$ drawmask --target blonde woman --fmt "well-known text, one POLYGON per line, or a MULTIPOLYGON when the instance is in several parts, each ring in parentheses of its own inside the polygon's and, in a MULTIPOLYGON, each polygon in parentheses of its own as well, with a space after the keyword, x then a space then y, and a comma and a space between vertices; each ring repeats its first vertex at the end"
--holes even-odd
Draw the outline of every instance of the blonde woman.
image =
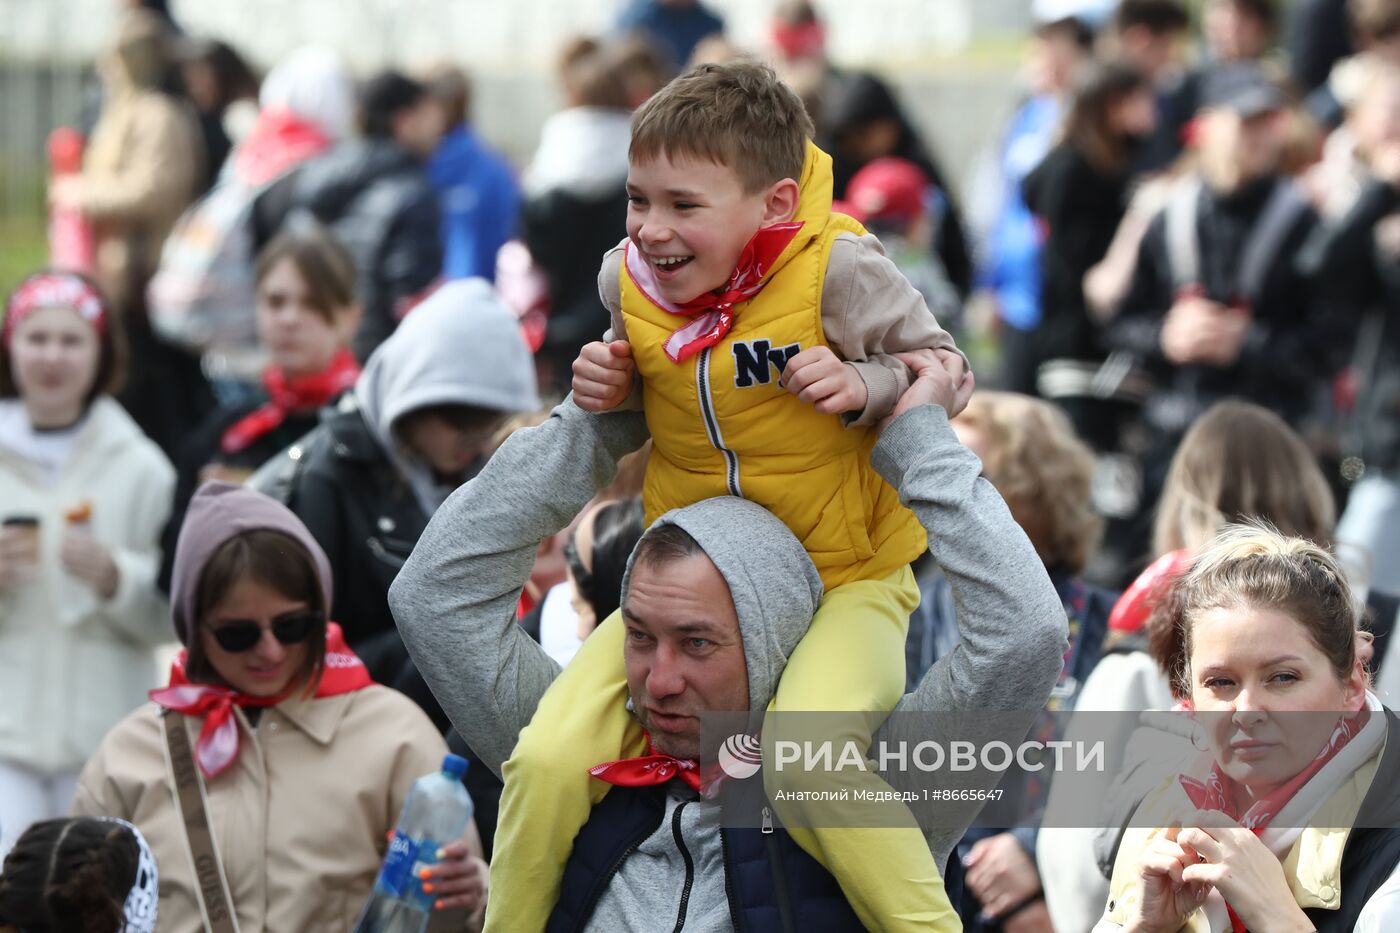
POLYGON ((1187 768, 1168 776, 1138 809, 1117 853, 1107 905, 1095 931, 1179 931, 1392 930, 1400 923, 1400 831, 1384 818, 1400 801, 1394 776, 1396 757, 1392 715, 1369 690, 1364 665, 1356 650, 1357 610, 1346 576, 1333 554, 1317 544, 1258 525, 1230 526, 1201 551, 1176 589, 1168 615, 1180 648, 1169 661, 1173 691, 1193 715, 1200 752, 1187 768))
MULTIPOLYGON (((1089 505, 1094 459, 1091 450, 1077 437, 1066 414, 1052 404, 1020 394, 988 391, 976 393, 952 426, 961 441, 982 459, 984 475, 1003 497, 1044 564, 1064 606, 1069 622, 1069 648, 1063 669, 1046 708, 1050 711, 1072 709, 1081 684, 1098 661, 1113 595, 1078 579, 1098 545, 1103 523, 1089 505)), ((1036 812, 1044 799, 1032 799, 1021 825, 1003 830, 976 829, 966 835, 957 849, 967 871, 962 920, 969 929, 981 929, 978 911, 1005 924, 1014 916, 1019 924, 1049 923, 1036 866, 1037 841, 1036 812)), ((939 574, 921 580, 921 604, 912 616, 905 657, 911 685, 935 662, 952 651, 959 639, 951 589, 947 579, 939 574)), ((1056 739, 1054 718, 1048 716, 1032 730, 1033 738, 1056 739)))
MULTIPOLYGON (((1214 406, 1189 430, 1172 460, 1157 511, 1154 533, 1156 561, 1117 603, 1110 618, 1104 656, 1088 676, 1077 699, 1075 710, 1134 713, 1169 709, 1174 703, 1166 674, 1148 643, 1169 641, 1169 632, 1160 632, 1153 613, 1170 583, 1191 556, 1229 523, 1261 517, 1288 534, 1326 544, 1336 518, 1327 481, 1303 441, 1280 417, 1254 404, 1228 400, 1214 406)), ((1048 903, 1057 928, 1083 930, 1094 923, 1107 892, 1107 873, 1124 819, 1150 788, 1126 779, 1109 795, 1115 777, 1143 761, 1134 754, 1132 762, 1110 762, 1097 796, 1107 800, 1100 828, 1058 828, 1041 830, 1047 842, 1040 866, 1048 903)), ((1108 717, 1091 715, 1069 725, 1066 737, 1073 740, 1091 735, 1108 739, 1107 748, 1123 749, 1139 721, 1137 716, 1108 717), (1110 720, 1119 726, 1116 736, 1103 735, 1110 720)), ((1180 745, 1176 717, 1143 716, 1152 740, 1134 745, 1146 755, 1180 745)), ((1047 807, 1054 812, 1064 812, 1060 789, 1052 786, 1047 807)))

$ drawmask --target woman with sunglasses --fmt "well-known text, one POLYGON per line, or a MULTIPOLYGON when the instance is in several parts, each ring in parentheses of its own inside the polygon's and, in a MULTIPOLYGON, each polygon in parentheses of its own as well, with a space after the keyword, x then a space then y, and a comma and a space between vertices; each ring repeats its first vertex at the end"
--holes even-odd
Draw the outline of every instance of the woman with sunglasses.
MULTIPOLYGON (((408 698, 374 683, 327 614, 332 592, 327 557, 300 521, 282 505, 245 487, 209 482, 192 499, 177 544, 171 595, 175 631, 186 647, 172 665, 169 685, 112 730, 81 774, 74 814, 115 816, 141 827, 162 867, 160 914, 163 932, 194 933, 205 929, 201 890, 192 867, 198 857, 178 801, 180 773, 198 775, 212 843, 241 933, 280 931, 343 933, 352 926, 370 891, 406 794, 416 779, 439 768, 446 744, 424 714, 408 698), (183 729, 188 749, 182 756, 169 731, 183 729)), ((423 887, 443 909, 481 911, 487 873, 474 823, 463 838, 446 846, 423 887)))
POLYGON ((119 332, 102 296, 89 281, 72 273, 44 271, 27 277, 8 298, 0 324, 0 859, 31 822, 66 814, 82 764, 119 717, 138 706, 157 678, 152 649, 167 638, 164 603, 154 587, 161 531, 167 517, 175 476, 167 460, 110 395, 119 383, 123 355, 119 332))

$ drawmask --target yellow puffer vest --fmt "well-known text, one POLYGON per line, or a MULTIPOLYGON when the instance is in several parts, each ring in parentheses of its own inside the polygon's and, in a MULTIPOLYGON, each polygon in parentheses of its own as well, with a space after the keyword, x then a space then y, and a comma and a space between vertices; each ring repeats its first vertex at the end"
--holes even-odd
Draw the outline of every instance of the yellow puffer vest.
POLYGON ((621 303, 627 336, 644 383, 644 408, 655 446, 645 476, 644 500, 648 525, 664 512, 714 496, 735 495, 755 501, 779 517, 804 545, 828 589, 851 581, 882 578, 917 558, 926 548, 926 534, 913 514, 899 503, 897 493, 870 467, 869 456, 879 436, 873 428, 844 428, 838 415, 821 414, 778 385, 779 374, 794 353, 826 343, 821 322, 821 299, 831 245, 839 232, 865 233, 853 219, 832 212, 831 158, 809 142, 796 217, 804 225, 777 260, 761 293, 736 307, 733 327, 720 343, 678 364, 664 354, 663 343, 687 319, 660 308, 634 279, 625 260, 620 271, 621 303))

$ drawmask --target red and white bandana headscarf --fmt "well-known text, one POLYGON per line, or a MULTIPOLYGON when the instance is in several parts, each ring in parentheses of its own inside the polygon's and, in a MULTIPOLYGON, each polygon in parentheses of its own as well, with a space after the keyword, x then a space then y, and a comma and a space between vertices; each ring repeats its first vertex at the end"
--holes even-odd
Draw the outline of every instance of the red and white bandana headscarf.
POLYGON ((107 327, 107 314, 102 297, 90 283, 80 276, 65 272, 39 272, 25 279, 12 294, 6 304, 3 325, 0 335, 0 344, 8 347, 15 330, 24 319, 37 310, 50 307, 66 307, 75 311, 101 336, 107 327))

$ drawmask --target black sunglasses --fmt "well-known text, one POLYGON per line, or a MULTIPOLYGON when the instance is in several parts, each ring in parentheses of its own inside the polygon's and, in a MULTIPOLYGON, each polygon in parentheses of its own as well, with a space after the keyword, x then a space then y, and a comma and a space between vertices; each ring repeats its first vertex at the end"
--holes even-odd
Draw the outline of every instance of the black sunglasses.
MULTIPOLYGON (((326 625, 324 616, 315 612, 298 612, 280 616, 272 622, 270 628, 275 638, 283 645, 299 644, 309 639, 317 627, 326 625)), ((256 621, 242 620, 212 628, 211 632, 215 640, 223 650, 232 653, 241 653, 253 649, 262 638, 263 628, 256 621)))

